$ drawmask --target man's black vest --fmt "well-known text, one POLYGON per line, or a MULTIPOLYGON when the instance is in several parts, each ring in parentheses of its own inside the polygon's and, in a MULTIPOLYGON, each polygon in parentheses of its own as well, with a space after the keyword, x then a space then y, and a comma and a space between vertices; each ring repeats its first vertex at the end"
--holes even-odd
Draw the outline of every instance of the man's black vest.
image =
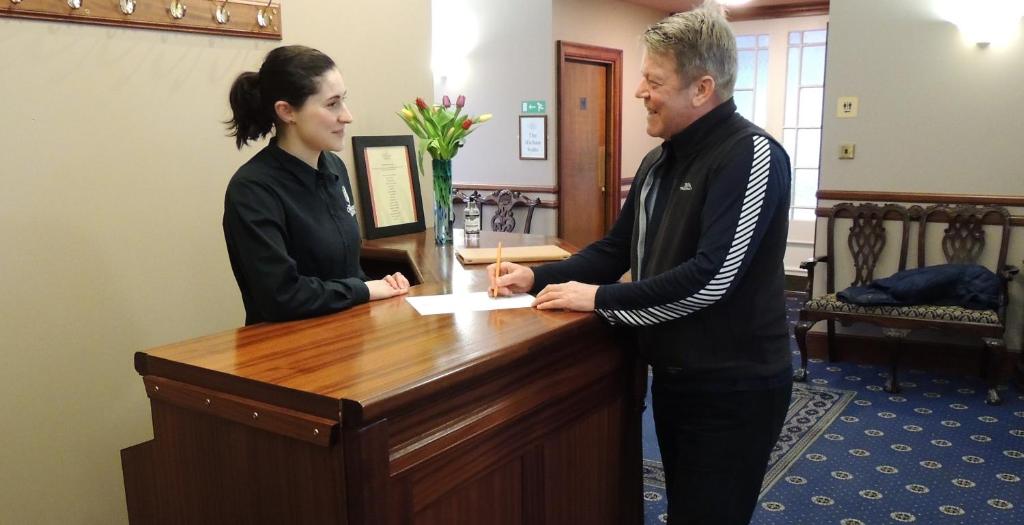
MULTIPOLYGON (((695 381, 725 382, 774 377, 790 368, 790 358, 785 304, 783 259, 788 231, 789 196, 785 195, 769 219, 768 229, 746 272, 738 282, 732 283, 729 294, 710 306, 678 319, 638 328, 640 349, 653 365, 681 368, 684 374, 693 375, 695 381)), ((766 137, 778 151, 785 151, 768 134, 736 113, 732 113, 687 148, 689 155, 671 159, 664 165, 655 166, 662 157, 662 147, 654 148, 643 160, 633 184, 641 196, 646 183, 649 188, 657 186, 657 180, 649 180, 654 172, 673 179, 667 201, 652 241, 641 246, 641 231, 647 229, 641 220, 645 207, 642 198, 636 200, 631 255, 631 273, 634 280, 658 275, 696 256, 701 230, 701 219, 710 183, 730 159, 728 153, 742 141, 758 136, 766 137)), ((736 187, 735 191, 744 192, 746 187, 736 187)))

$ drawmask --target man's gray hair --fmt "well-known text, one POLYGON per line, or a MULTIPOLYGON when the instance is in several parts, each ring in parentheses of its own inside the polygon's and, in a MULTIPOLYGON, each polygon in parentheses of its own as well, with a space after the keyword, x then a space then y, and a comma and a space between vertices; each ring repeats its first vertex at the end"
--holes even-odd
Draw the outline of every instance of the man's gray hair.
POLYGON ((712 0, 707 0, 699 7, 687 12, 677 13, 661 20, 648 28, 642 36, 647 51, 659 54, 672 54, 676 61, 676 66, 681 78, 687 86, 702 76, 709 75, 716 81, 715 92, 723 102, 732 96, 736 78, 737 62, 736 39, 725 17, 723 7, 712 0))

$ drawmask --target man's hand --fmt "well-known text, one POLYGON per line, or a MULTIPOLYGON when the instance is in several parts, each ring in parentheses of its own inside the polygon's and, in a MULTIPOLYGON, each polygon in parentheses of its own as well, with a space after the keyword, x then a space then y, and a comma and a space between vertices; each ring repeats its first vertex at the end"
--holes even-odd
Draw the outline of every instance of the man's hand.
POLYGON ((490 281, 490 286, 489 290, 497 289, 497 295, 502 296, 528 292, 534 286, 534 273, 529 267, 509 262, 501 262, 501 275, 495 279, 495 274, 496 264, 492 264, 488 265, 487 270, 490 281))
POLYGON ((541 310, 558 309, 586 312, 594 311, 595 305, 595 299, 598 286, 581 283, 574 281, 565 283, 548 285, 538 294, 533 304, 534 307, 541 310))
POLYGON ((399 271, 378 280, 369 281, 365 283, 369 289, 371 301, 375 300, 384 299, 407 293, 409 289, 410 285, 407 279, 399 271))

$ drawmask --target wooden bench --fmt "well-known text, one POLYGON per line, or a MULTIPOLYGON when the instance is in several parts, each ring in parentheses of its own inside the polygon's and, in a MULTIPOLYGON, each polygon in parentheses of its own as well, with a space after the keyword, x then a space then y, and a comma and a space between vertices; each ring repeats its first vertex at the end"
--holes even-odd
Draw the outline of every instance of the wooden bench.
POLYGON ((845 326, 855 323, 868 323, 881 327, 889 353, 891 369, 886 386, 887 392, 899 392, 897 369, 903 342, 913 330, 933 329, 976 336, 981 339, 982 364, 981 373, 988 383, 987 404, 999 404, 1001 400, 997 388, 999 381, 997 369, 1005 357, 1006 308, 1008 301, 1007 285, 1019 271, 1017 267, 1006 264, 1010 229, 1010 215, 1005 208, 995 206, 943 205, 905 207, 897 204, 862 204, 842 203, 834 206, 828 215, 826 254, 800 264, 808 273, 808 300, 802 308, 794 332, 801 354, 801 365, 793 379, 804 382, 807 377, 807 332, 819 321, 827 321, 828 360, 835 359, 836 321, 845 326), (995 263, 988 265, 1000 278, 1002 290, 999 308, 992 310, 975 310, 954 306, 917 305, 913 306, 861 306, 840 301, 836 295, 836 261, 844 265, 846 260, 837 260, 837 219, 851 219, 847 244, 855 276, 849 286, 865 286, 875 278, 879 262, 885 254, 892 256, 886 249, 895 250, 898 270, 906 270, 912 223, 917 223, 917 267, 928 266, 929 233, 937 223, 946 225, 941 237, 943 263, 981 264, 987 251, 985 225, 994 226, 998 231, 994 236, 998 253, 995 263), (826 263, 826 295, 815 297, 812 292, 815 267, 826 263), (896 243, 891 247, 886 232, 886 222, 897 226, 896 243))

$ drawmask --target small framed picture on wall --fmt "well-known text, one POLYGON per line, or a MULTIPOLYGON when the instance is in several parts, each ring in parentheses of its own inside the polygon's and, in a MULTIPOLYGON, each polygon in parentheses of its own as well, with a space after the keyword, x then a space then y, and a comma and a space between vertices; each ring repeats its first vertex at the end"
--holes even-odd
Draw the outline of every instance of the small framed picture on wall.
POLYGON ((519 117, 519 158, 522 160, 547 160, 547 136, 546 129, 547 115, 523 115, 519 117))

